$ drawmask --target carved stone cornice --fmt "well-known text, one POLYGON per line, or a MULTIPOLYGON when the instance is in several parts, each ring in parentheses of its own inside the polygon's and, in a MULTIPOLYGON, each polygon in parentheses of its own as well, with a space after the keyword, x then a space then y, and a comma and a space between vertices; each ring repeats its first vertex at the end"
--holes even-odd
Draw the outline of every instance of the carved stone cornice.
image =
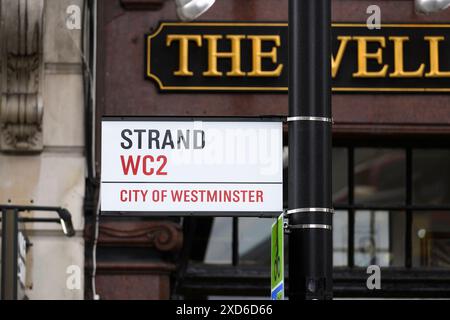
POLYGON ((0 63, 1 67, 0 88, 0 150, 10 152, 34 152, 43 150, 42 135, 43 101, 43 40, 44 0, 0 0, 0 63))
MULTIPOLYGON (((98 244, 101 246, 128 247, 151 247, 163 252, 176 252, 181 249, 183 241, 183 235, 180 225, 169 221, 141 221, 137 222, 131 221, 106 221, 100 223, 99 230, 98 244)), ((94 228, 93 225, 87 225, 85 237, 87 242, 92 242, 94 228)))

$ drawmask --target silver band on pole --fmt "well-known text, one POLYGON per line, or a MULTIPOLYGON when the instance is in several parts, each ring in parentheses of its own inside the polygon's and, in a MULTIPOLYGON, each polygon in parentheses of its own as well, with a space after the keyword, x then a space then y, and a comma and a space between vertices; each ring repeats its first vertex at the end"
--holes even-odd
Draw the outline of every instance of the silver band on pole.
POLYGON ((288 228, 291 229, 319 229, 332 230, 332 226, 331 225, 321 224, 301 224, 299 225, 289 225, 288 228))
POLYGON ((297 213, 325 213, 334 214, 334 209, 330 208, 297 208, 299 209, 294 209, 288 210, 287 209, 286 214, 289 215, 297 213))
POLYGON ((294 117, 288 117, 287 120, 288 122, 301 121, 311 121, 324 122, 333 123, 334 122, 332 118, 323 117, 319 117, 301 116, 296 116, 294 117))

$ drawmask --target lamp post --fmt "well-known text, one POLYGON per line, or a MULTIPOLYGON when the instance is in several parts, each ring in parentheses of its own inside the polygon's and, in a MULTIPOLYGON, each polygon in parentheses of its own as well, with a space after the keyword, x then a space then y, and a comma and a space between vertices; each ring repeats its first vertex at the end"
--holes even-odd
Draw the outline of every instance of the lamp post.
POLYGON ((332 148, 331 137, 332 128, 331 105, 331 55, 330 51, 331 7, 330 0, 289 0, 289 9, 289 144, 288 213, 289 219, 289 299, 294 300, 332 299, 332 220, 331 157, 332 148))
MULTIPOLYGON (((289 189, 288 193, 289 201, 289 226, 291 230, 289 238, 289 296, 290 300, 332 299, 332 227, 331 154, 332 149, 331 138, 332 121, 331 112, 331 52, 330 48, 331 10, 330 0, 289 0, 289 48, 290 52, 289 89, 289 189)), ((216 0, 175 0, 177 4, 177 10, 179 18, 186 21, 194 20, 209 9, 216 0)))

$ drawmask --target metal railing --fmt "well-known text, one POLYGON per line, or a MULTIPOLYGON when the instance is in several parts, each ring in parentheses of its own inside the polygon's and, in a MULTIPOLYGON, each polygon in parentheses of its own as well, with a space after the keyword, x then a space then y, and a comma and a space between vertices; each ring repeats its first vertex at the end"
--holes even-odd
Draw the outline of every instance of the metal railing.
POLYGON ((71 237, 75 235, 75 231, 73 227, 72 218, 71 214, 67 209, 58 207, 30 206, 0 205, 2 227, 2 231, 1 274, 1 300, 18 300, 18 277, 19 245, 18 241, 19 233, 19 222, 24 223, 57 223, 61 225, 64 235, 71 237), (53 212, 57 214, 57 218, 23 217, 19 217, 20 213, 29 211, 48 212, 53 212))

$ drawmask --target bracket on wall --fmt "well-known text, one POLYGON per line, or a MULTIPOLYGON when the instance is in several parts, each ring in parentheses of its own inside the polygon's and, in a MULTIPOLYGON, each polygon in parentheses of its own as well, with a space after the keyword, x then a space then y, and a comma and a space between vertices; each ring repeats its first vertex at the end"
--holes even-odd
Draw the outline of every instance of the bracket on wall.
POLYGON ((157 10, 161 9, 165 1, 166 0, 120 0, 121 6, 127 10, 157 10))
POLYGON ((2 40, 0 46, 0 151, 19 153, 41 152, 43 148, 42 122, 43 114, 43 79, 44 73, 43 52, 44 0, 0 0, 0 36, 2 40))

